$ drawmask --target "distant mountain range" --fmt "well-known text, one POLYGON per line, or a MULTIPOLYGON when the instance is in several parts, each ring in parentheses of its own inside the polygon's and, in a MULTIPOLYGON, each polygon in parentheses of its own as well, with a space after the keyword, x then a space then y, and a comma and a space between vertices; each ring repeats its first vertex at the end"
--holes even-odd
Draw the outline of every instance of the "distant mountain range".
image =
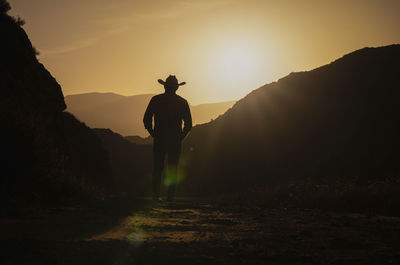
MULTIPOLYGON (((142 120, 144 112, 153 94, 149 94, 130 96, 124 96, 113 93, 87 93, 83 94, 70 95, 65 97, 65 101, 67 106, 67 110, 73 114, 79 119, 84 122, 90 127, 95 128, 108 128, 122 135, 135 135, 143 137, 148 135, 144 128, 142 120)), ((190 106, 194 125, 208 122, 222 114, 233 105, 236 101, 228 101, 226 102, 214 103, 195 105, 190 106)))

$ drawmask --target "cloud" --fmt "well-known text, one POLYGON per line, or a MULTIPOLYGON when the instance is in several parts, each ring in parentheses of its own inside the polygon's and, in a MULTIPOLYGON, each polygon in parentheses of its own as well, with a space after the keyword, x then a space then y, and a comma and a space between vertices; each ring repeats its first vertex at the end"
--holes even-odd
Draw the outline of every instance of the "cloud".
POLYGON ((57 47, 53 49, 42 50, 40 51, 40 55, 41 57, 45 57, 49 55, 63 54, 75 51, 81 49, 87 48, 96 44, 102 40, 111 36, 114 35, 122 33, 128 30, 130 28, 125 26, 119 26, 121 27, 110 28, 112 29, 104 30, 99 32, 94 36, 86 38, 83 38, 73 42, 71 42, 65 45, 57 47))
POLYGON ((90 38, 86 39, 82 39, 78 41, 71 43, 67 45, 58 47, 54 49, 44 50, 40 52, 42 58, 48 55, 61 54, 71 52, 80 49, 88 47, 96 43, 99 39, 100 38, 90 38))
MULTIPOLYGON (((92 36, 83 38, 54 48, 40 51, 41 57, 45 57, 51 55, 63 54, 90 47, 97 44, 104 39, 114 35, 123 33, 139 25, 143 25, 143 23, 151 23, 176 18, 180 16, 187 16, 194 12, 203 12, 224 4, 232 0, 220 0, 222 1, 213 0, 195 1, 191 0, 189 1, 170 1, 166 6, 166 2, 160 1, 159 5, 149 2, 130 12, 125 10, 119 10, 124 15, 106 15, 97 19, 92 18, 86 23, 90 23, 93 28, 93 32, 92 36)), ((134 6, 131 7, 133 10, 134 6)))

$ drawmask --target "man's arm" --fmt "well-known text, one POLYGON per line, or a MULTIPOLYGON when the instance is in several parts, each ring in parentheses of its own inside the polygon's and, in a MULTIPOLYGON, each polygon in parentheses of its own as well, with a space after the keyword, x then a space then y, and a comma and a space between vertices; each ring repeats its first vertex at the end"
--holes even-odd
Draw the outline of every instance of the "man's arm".
POLYGON ((144 126, 151 136, 154 137, 153 123, 154 107, 154 103, 153 99, 151 99, 146 109, 143 120, 144 126))
POLYGON ((185 102, 183 116, 184 125, 183 130, 182 138, 183 140, 192 128, 192 119, 190 110, 189 105, 186 100, 185 102))

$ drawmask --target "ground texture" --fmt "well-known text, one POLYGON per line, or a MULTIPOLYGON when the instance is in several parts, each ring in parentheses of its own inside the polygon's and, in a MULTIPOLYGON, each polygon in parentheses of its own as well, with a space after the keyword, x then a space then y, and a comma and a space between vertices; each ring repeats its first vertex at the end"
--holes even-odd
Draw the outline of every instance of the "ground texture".
POLYGON ((70 207, 52 208, 11 213, 0 219, 0 232, 1 236, 0 261, 1 265, 16 264, 80 264, 84 265, 171 264, 331 264, 339 265, 352 264, 400 264, 400 218, 383 216, 368 216, 360 214, 322 212, 308 209, 261 209, 249 207, 220 207, 213 203, 195 200, 179 200, 174 203, 154 203, 149 200, 119 199, 70 207))

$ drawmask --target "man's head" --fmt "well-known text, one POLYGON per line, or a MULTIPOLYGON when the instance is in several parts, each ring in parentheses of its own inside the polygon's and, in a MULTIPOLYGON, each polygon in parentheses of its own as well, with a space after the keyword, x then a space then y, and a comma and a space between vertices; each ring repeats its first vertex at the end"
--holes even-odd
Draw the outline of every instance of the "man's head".
POLYGON ((162 79, 158 79, 158 82, 163 85, 167 93, 168 92, 174 92, 181 86, 187 83, 185 82, 179 83, 177 79, 174 75, 169 75, 164 82, 162 79))

